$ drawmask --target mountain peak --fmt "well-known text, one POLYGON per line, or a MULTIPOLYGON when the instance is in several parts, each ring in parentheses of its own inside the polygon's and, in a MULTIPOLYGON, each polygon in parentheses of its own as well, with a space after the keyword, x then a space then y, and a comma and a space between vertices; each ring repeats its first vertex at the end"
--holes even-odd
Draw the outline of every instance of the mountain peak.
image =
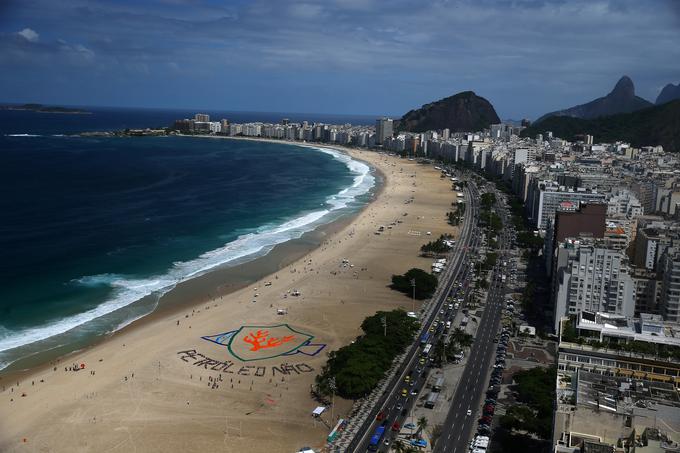
POLYGON ((565 116, 586 119, 591 119, 599 117, 621 113, 628 113, 645 108, 651 107, 653 104, 635 95, 635 89, 633 81, 626 75, 620 78, 611 92, 605 96, 596 99, 587 103, 578 105, 562 110, 549 113, 539 118, 536 122, 540 122, 551 116, 565 116))
POLYGON ((619 80, 612 91, 608 95, 608 97, 615 96, 620 98, 624 98, 631 99, 635 97, 635 89, 634 84, 630 77, 623 75, 619 80))
POLYGON ((404 131, 419 132, 430 130, 440 130, 448 128, 453 132, 467 132, 481 130, 500 122, 498 115, 489 101, 477 95, 472 91, 464 91, 428 104, 423 105, 420 109, 411 110, 400 119, 399 128, 404 131))
POLYGON ((669 102, 673 100, 680 99, 680 83, 676 85, 669 83, 662 90, 658 96, 655 103, 658 105, 663 104, 669 102))

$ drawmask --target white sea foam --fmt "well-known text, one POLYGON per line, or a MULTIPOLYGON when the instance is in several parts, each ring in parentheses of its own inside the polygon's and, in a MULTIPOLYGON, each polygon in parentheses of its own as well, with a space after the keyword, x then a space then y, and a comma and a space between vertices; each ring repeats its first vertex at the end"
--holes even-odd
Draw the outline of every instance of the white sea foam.
MULTIPOLYGON (((193 260, 176 262, 166 274, 144 279, 128 279, 118 274, 103 274, 87 276, 77 279, 73 283, 91 287, 104 285, 113 288, 113 295, 109 300, 90 310, 35 328, 19 331, 11 331, 0 326, 0 352, 9 350, 65 333, 85 324, 121 309, 149 295, 162 296, 181 282, 202 275, 218 266, 233 265, 267 254, 275 245, 300 237, 323 223, 332 212, 348 207, 359 196, 366 194, 374 186, 375 178, 371 175, 369 166, 337 151, 325 148, 312 148, 330 155, 347 166, 354 176, 352 185, 327 198, 327 208, 311 212, 277 225, 265 225, 251 233, 245 234, 217 249, 205 253, 193 260)), ((139 315, 122 321, 115 330, 120 329, 143 316, 139 315)), ((0 361, 0 369, 9 364, 0 361)))
POLYGON ((5 134, 5 136, 10 137, 39 137, 42 135, 32 134, 5 134))

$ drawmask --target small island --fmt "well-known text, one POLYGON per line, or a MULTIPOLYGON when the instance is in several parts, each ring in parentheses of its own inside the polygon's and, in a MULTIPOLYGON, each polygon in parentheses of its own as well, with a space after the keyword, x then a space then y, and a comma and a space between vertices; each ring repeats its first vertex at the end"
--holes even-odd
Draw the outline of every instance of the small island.
POLYGON ((46 106, 41 104, 29 103, 30 104, 16 105, 6 105, 0 106, 0 110, 12 110, 31 111, 41 113, 51 113, 74 114, 91 114, 92 112, 80 109, 74 108, 70 108, 58 106, 46 106))

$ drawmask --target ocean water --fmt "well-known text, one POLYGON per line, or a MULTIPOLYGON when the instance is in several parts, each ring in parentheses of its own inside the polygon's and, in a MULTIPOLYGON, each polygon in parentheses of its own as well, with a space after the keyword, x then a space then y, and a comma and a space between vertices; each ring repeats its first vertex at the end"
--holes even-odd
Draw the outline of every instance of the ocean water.
MULTIPOLYGON (((0 213, 0 369, 17 360, 45 350, 63 350, 97 336, 112 331, 154 310, 160 297, 179 283, 218 267, 235 265, 264 255, 277 244, 301 237, 304 233, 360 208, 367 200, 375 181, 368 166, 339 153, 321 148, 313 149, 280 143, 182 137, 92 138, 69 136, 77 125, 59 126, 59 122, 71 122, 92 116, 35 114, 28 112, 0 112, 0 213)), ((127 121, 150 121, 145 110, 138 119, 128 110, 127 121)), ((112 129, 102 125, 85 129, 112 129)))

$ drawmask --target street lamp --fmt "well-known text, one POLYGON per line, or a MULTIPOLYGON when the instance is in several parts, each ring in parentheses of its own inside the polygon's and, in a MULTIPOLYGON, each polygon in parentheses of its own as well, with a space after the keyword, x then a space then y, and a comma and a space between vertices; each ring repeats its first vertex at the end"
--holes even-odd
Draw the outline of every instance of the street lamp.
POLYGON ((331 411, 331 426, 334 422, 334 395, 336 391, 336 381, 334 375, 333 377, 329 378, 328 385, 329 389, 330 389, 332 394, 331 411))
POLYGON ((413 289, 412 304, 412 311, 415 312, 415 294, 416 282, 415 278, 410 279, 410 283, 413 289))

